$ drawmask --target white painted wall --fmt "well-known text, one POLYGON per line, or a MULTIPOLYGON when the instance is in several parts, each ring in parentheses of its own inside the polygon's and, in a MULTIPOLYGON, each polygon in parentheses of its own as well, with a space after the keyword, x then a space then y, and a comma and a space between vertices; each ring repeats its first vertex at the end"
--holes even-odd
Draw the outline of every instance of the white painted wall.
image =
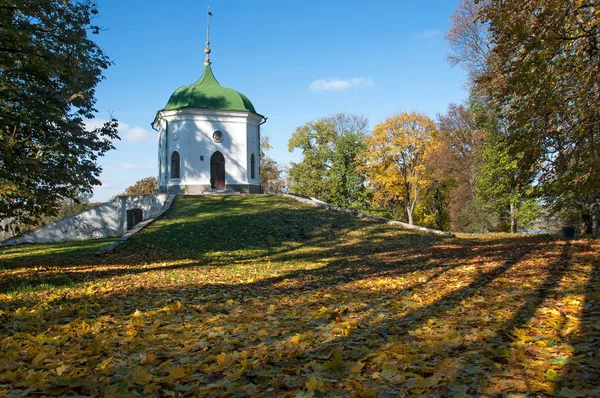
POLYGON ((142 209, 143 215, 143 220, 150 218, 162 208, 168 197, 168 194, 157 194, 155 195, 122 196, 116 199, 119 200, 119 231, 118 235, 120 236, 127 232, 127 210, 136 209, 142 209))
POLYGON ((159 114, 156 125, 159 137, 159 184, 161 188, 171 186, 210 186, 210 158, 217 151, 221 152, 225 159, 226 184, 260 185, 260 177, 258 172, 259 152, 259 127, 262 117, 249 112, 220 111, 197 109, 185 109, 172 111, 164 111, 159 114), (179 179, 171 179, 171 156, 174 151, 179 152, 181 173, 179 179), (256 161, 256 179, 250 179, 250 157, 254 152, 256 161), (213 133, 218 130, 223 133, 223 142, 218 143, 213 140, 213 133))
POLYGON ((247 141, 246 167, 247 173, 247 178, 250 184, 260 185, 260 174, 259 170, 260 156, 260 145, 259 126, 255 126, 249 124, 246 131, 247 141), (253 180, 251 177, 251 159, 253 153, 255 157, 255 177, 253 180))
POLYGON ((156 195, 124 196, 77 214, 36 229, 17 237, 10 238, 2 242, 3 245, 12 245, 24 243, 45 243, 120 236, 126 232, 127 222, 127 210, 138 208, 143 209, 143 220, 147 219, 160 210, 169 196, 165 193, 156 195))

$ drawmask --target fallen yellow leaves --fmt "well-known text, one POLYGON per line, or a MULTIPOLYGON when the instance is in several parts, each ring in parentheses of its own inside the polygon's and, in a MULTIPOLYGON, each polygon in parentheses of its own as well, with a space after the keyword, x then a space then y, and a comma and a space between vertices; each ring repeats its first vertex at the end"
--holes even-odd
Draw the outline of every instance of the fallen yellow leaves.
POLYGON ((169 373, 169 377, 170 377, 175 380, 178 380, 183 378, 186 376, 186 372, 184 368, 180 367, 178 367, 170 369, 169 373))
POLYGON ((529 395, 596 396, 599 379, 599 242, 590 239, 565 243, 542 237, 491 236, 450 239, 417 235, 389 226, 308 208, 275 197, 236 198, 179 198, 168 216, 149 227, 114 254, 101 258, 79 252, 83 246, 55 246, 7 249, 0 257, 0 395, 209 397, 224 396, 339 397, 529 395), (269 245, 268 235, 275 236, 277 245, 269 245), (6 289, 7 283, 17 284, 14 290, 6 289))
POLYGON ((138 368, 134 373, 132 377, 133 384, 134 383, 140 385, 145 385, 152 381, 152 377, 147 371, 145 368, 138 368))

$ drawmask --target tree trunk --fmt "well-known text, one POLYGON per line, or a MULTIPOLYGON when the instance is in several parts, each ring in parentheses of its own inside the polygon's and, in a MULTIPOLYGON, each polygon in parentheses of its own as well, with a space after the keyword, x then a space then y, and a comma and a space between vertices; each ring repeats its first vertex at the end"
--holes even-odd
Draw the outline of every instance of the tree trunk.
POLYGON ((518 232, 517 223, 517 207, 515 203, 511 202, 510 205, 510 224, 511 233, 516 233, 518 232))
POLYGON ((418 197, 417 193, 416 192, 415 197, 411 202, 408 197, 407 199, 407 203, 409 203, 406 207, 408 218, 409 223, 410 225, 414 225, 413 217, 414 207, 415 209, 417 203, 418 197))
POLYGON ((592 228, 593 233, 597 235, 600 235, 600 205, 597 201, 591 205, 592 228))
POLYGON ((585 205, 580 207, 580 225, 579 229, 581 235, 591 234, 593 230, 592 227, 593 222, 592 215, 590 212, 592 206, 585 205))

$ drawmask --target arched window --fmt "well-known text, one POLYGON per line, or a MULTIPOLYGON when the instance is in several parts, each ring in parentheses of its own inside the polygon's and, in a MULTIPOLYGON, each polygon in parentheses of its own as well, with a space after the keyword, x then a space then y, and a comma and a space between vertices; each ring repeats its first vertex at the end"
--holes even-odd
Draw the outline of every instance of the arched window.
POLYGON ((253 153, 251 156, 251 179, 254 179, 255 177, 255 156, 253 153))
POLYGON ((172 153, 171 164, 171 178, 173 179, 180 178, 180 157, 179 152, 175 151, 172 153))

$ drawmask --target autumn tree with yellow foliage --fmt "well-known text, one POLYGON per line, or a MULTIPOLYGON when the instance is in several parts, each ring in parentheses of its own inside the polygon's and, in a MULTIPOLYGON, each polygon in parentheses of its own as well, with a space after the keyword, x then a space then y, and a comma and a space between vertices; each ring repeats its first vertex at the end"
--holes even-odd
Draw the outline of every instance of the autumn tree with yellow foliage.
POLYGON ((372 134, 366 138, 366 148, 358 155, 359 163, 357 171, 366 175, 368 181, 375 189, 374 201, 392 212, 394 218, 399 218, 401 209, 406 211, 408 223, 413 225, 413 213, 419 201, 422 189, 427 183, 427 179, 425 167, 425 159, 436 134, 435 122, 425 115, 414 112, 408 113, 404 112, 389 118, 376 126, 372 134))

